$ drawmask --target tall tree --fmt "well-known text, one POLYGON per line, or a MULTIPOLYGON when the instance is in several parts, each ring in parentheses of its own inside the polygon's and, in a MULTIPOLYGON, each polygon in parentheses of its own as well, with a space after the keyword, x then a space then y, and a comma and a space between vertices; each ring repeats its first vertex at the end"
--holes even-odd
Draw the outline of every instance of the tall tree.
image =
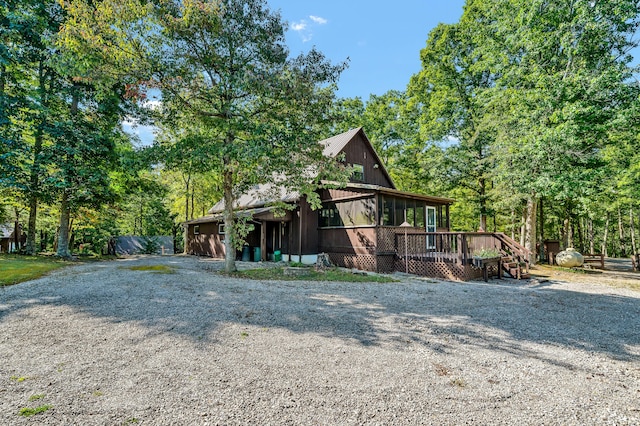
POLYGON ((121 94, 115 89, 108 93, 99 93, 91 85, 72 82, 66 87, 69 101, 67 105, 64 99, 60 101, 60 111, 65 110, 65 114, 60 113, 56 122, 46 129, 55 142, 46 151, 53 169, 44 183, 49 186, 60 202, 60 216, 57 251, 59 257, 69 257, 70 219, 74 211, 83 206, 99 207, 113 198, 109 176, 116 164, 115 147, 117 138, 127 139, 118 129, 122 111, 120 107, 121 94))
MULTIPOLYGON (((640 21, 640 4, 634 0, 591 1, 535 1, 505 0, 492 5, 479 1, 470 2, 471 7, 464 12, 474 13, 476 21, 487 22, 480 53, 494 59, 484 62, 499 78, 492 96, 492 105, 498 127, 496 148, 500 165, 499 173, 502 185, 527 198, 527 223, 535 224, 535 202, 542 195, 562 202, 588 196, 602 164, 601 150, 610 142, 609 133, 614 129, 618 116, 638 97, 638 85, 629 82, 633 72, 629 50, 637 45, 633 38, 640 21)), ((534 252, 536 240, 532 227, 527 232, 528 247, 534 252)))
POLYGON ((417 115, 423 140, 439 142, 445 153, 438 165, 451 186, 466 188, 461 194, 474 194, 466 200, 475 206, 478 214, 478 228, 482 231, 487 230, 487 217, 490 212, 489 202, 490 174, 492 164, 490 147, 493 140, 494 131, 487 117, 485 92, 494 85, 494 76, 489 70, 478 66, 479 54, 476 50, 475 23, 463 18, 459 24, 439 24, 429 35, 426 46, 421 52, 422 70, 411 78, 408 88, 411 106, 417 115))
POLYGON ((0 48, 0 83, 3 108, 0 119, 0 125, 5 153, 2 157, 2 165, 7 172, 0 183, 19 192, 29 207, 26 252, 31 254, 35 249, 36 225, 38 205, 45 195, 42 191, 42 182, 46 168, 43 157, 43 149, 48 142, 44 129, 48 119, 55 122, 56 111, 50 110, 50 99, 58 94, 60 77, 56 71, 52 61, 56 53, 53 43, 53 39, 61 24, 63 17, 62 10, 58 3, 52 0, 31 0, 21 1, 7 0, 0 3, 0 31, 3 41, 0 48))
POLYGON ((208 149, 220 160, 210 166, 221 175, 225 206, 224 219, 228 232, 225 242, 227 271, 235 271, 235 231, 233 209, 237 196, 257 182, 272 182, 274 188, 295 189, 315 206, 320 205, 315 190, 321 180, 328 177, 346 179, 346 173, 340 173, 339 165, 325 160, 318 142, 321 128, 317 124, 325 120, 334 97, 335 83, 344 65, 333 66, 316 50, 290 60, 284 39, 285 25, 279 14, 270 11, 264 0, 232 0, 210 1, 188 0, 179 3, 159 0, 154 2, 109 0, 98 3, 79 1, 70 2, 68 10, 72 18, 65 30, 67 48, 98 58, 105 64, 101 70, 115 76, 114 70, 125 70, 127 74, 162 90, 164 110, 192 115, 202 127, 209 130, 208 149))

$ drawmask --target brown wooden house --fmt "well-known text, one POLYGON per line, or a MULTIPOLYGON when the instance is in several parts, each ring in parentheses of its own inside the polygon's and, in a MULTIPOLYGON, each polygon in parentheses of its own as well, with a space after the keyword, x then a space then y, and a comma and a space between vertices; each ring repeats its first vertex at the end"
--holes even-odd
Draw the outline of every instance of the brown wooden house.
MULTIPOLYGON (((266 199, 263 195, 265 187, 259 186, 238 200, 237 214, 250 216, 255 228, 246 239, 252 253, 259 254, 260 260, 271 260, 275 252, 280 252, 283 259, 305 263, 315 263, 320 252, 328 254, 333 263, 342 266, 380 272, 392 272, 397 259, 396 246, 398 233, 440 233, 449 231, 449 207, 455 200, 398 191, 384 165, 362 129, 358 128, 319 142, 324 146, 324 154, 330 158, 342 157, 354 170, 350 183, 339 189, 320 189, 322 208, 316 211, 312 210, 306 200, 295 193, 282 194, 280 200, 296 206, 283 217, 274 216, 273 199, 266 199)), ((222 220, 223 203, 219 202, 209 211, 209 215, 186 223, 187 229, 187 253, 220 258, 224 258, 224 224, 222 220)), ((435 249, 436 238, 432 235, 425 239, 426 246, 435 249)))
POLYGON ((7 223, 8 224, 0 224, 0 253, 6 253, 11 252, 15 250, 19 250, 26 242, 26 235, 22 231, 22 225, 17 223, 17 228, 18 232, 17 237, 15 232, 16 228, 16 223, 11 224, 7 223))

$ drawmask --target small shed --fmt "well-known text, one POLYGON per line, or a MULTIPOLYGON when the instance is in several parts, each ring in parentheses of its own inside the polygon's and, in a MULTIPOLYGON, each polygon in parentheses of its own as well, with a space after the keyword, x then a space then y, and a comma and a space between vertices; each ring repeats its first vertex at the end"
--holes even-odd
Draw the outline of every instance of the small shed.
POLYGON ((15 223, 7 223, 3 224, 0 224, 0 253, 8 253, 16 250, 20 248, 24 245, 27 236, 22 233, 22 225, 18 224, 17 229, 18 229, 17 244, 16 243, 16 236, 14 232, 15 227, 16 227, 15 223))

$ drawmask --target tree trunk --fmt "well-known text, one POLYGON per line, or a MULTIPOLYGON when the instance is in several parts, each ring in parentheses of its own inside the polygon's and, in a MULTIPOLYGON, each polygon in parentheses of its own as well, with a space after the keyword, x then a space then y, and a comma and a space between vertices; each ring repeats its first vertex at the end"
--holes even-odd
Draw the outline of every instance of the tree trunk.
POLYGON ((194 184, 191 190, 191 200, 190 219, 193 220, 194 218, 194 213, 195 207, 194 209, 195 189, 195 184, 194 184))
POLYGON ((233 238, 235 227, 234 228, 233 206, 234 202, 233 191, 233 172, 225 169, 223 179, 223 187, 225 206, 223 215, 225 230, 225 239, 224 243, 225 247, 225 271, 228 273, 236 271, 235 256, 235 251, 233 238))
POLYGON ((605 226, 603 236, 602 249, 601 253, 606 257, 608 256, 607 245, 608 234, 609 228, 609 212, 607 212, 605 226))
MULTIPOLYGON (((58 241, 57 256, 64 258, 70 258, 71 254, 69 248, 70 226, 70 216, 69 189, 65 188, 62 191, 62 196, 60 208, 60 217, 58 241)), ((73 90, 70 108, 71 114, 74 118, 78 111, 79 103, 79 98, 77 90, 77 86, 74 85, 73 90)))
POLYGON ((139 234, 137 235, 146 236, 144 231, 143 224, 143 205, 144 203, 142 195, 140 198, 139 209, 139 234))
POLYGON ((585 252, 584 251, 584 244, 582 224, 582 219, 578 218, 577 224, 578 242, 578 251, 581 253, 585 252))
POLYGON ((635 256, 637 252, 637 250, 635 238, 635 230, 634 221, 633 208, 631 205, 630 210, 630 233, 631 239, 632 251, 631 255, 635 256))
POLYGON ((594 254, 595 252, 594 237, 594 233, 593 220, 589 217, 587 224, 587 229, 589 245, 589 250, 590 254, 594 254))
POLYGON ((183 181, 185 184, 185 222, 190 220, 189 219, 189 208, 190 204, 189 202, 190 186, 190 182, 191 178, 190 174, 187 174, 186 177, 183 174, 183 181))
MULTIPOLYGON (((40 183, 39 172, 41 157, 40 159, 43 143, 43 134, 42 127, 45 121, 44 113, 42 111, 37 119, 38 125, 34 137, 34 145, 32 154, 29 181, 29 213, 27 235, 25 250, 26 255, 35 253, 35 247, 37 214, 39 194, 38 194, 40 183)), ((38 72, 38 85, 39 100, 42 106, 46 106, 48 103, 47 99, 46 80, 44 63, 40 60, 38 72)))
POLYGON ((527 219, 527 211, 526 207, 523 207, 522 214, 522 216, 520 228, 520 245, 525 246, 526 225, 527 219))
POLYGON ((625 240, 624 229, 622 220, 622 216, 620 207, 618 207, 618 226, 619 234, 620 250, 620 254, 619 252, 620 257, 626 257, 626 244, 625 240))
POLYGON ((29 181, 29 213, 27 233, 27 238, 25 248, 25 253, 30 255, 35 253, 36 226, 37 220, 38 201, 39 179, 39 173, 40 155, 42 150, 43 140, 43 135, 40 126, 36 131, 35 136, 32 163, 29 181))
POLYGON ((190 174, 184 175, 183 173, 183 181, 185 184, 185 223, 183 226, 183 253, 188 255, 188 225, 185 224, 189 219, 189 200, 190 178, 191 180, 190 174))
POLYGON ((566 219, 567 227, 567 248, 574 248, 574 226, 572 221, 569 217, 566 219))
POLYGON ((539 233, 540 237, 539 252, 539 257, 540 261, 545 261, 544 250, 544 206, 543 197, 540 197, 539 204, 539 233))
POLYGON ((486 190, 486 182, 484 178, 478 179, 479 187, 479 200, 480 208, 479 227, 478 232, 486 232, 487 228, 486 190))
POLYGON ((535 266, 536 260, 536 241, 537 235, 536 230, 537 214, 537 201, 534 194, 527 199, 525 228, 525 241, 524 247, 530 252, 530 264, 535 266))
POLYGON ((71 256, 69 249, 69 235, 70 213, 70 209, 68 197, 68 193, 66 190, 63 192, 62 199, 60 208, 61 210, 59 227, 57 251, 57 256, 64 258, 70 258, 71 256))
POLYGON ((511 212, 511 239, 515 241, 516 240, 515 235, 516 222, 515 221, 515 209, 512 209, 511 212))

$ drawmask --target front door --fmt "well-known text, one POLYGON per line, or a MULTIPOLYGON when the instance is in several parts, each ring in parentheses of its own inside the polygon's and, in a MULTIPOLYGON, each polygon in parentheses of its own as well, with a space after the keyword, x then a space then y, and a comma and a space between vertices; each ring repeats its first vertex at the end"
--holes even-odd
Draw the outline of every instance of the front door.
MULTIPOLYGON (((436 208, 427 206, 426 209, 426 218, 427 216, 426 225, 426 232, 431 233, 436 233, 436 208)), ((435 235, 428 235, 427 240, 427 249, 436 249, 435 239, 435 235)))

